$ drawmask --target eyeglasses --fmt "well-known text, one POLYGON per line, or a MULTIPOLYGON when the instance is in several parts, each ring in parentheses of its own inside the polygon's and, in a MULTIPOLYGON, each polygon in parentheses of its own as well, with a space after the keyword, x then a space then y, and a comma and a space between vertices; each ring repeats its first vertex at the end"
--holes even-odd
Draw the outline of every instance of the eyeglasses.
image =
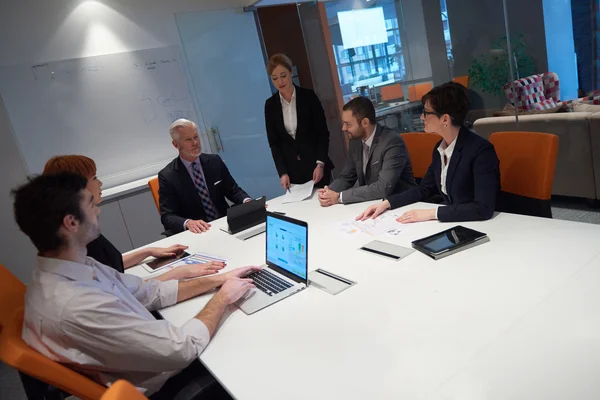
POLYGON ((423 110, 422 113, 422 115, 426 118, 430 115, 436 115, 438 117, 442 116, 438 113, 434 111, 427 111, 423 110))

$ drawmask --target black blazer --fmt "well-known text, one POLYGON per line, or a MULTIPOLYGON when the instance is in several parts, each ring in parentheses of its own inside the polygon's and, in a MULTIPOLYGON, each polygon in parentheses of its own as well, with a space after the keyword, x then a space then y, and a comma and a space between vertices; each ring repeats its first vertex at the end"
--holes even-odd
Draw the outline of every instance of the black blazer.
POLYGON ((446 222, 454 222, 490 219, 493 215, 500 188, 500 180, 499 161, 493 145, 488 141, 463 127, 460 130, 454 150, 450 159, 446 182, 446 189, 449 195, 444 195, 441 190, 441 158, 437 149, 441 141, 435 145, 432 155, 432 161, 426 174, 419 186, 402 193, 386 198, 390 203, 392 209, 417 202, 427 200, 436 195, 443 195, 445 206, 439 207, 437 216, 439 221, 446 222))
MULTIPOLYGON (((162 223, 168 235, 184 231, 183 223, 188 219, 199 219, 206 220, 206 214, 197 190, 185 166, 178 156, 158 173, 159 185, 159 203, 162 223)), ((212 201, 219 213, 220 217, 225 216, 229 207, 225 198, 236 204, 241 204, 245 199, 251 197, 238 186, 222 159, 218 155, 206 154, 201 154, 199 158, 212 201)))
POLYGON ((101 235, 87 245, 87 256, 92 258, 101 263, 116 270, 121 273, 124 273, 124 267, 122 254, 109 240, 102 235, 101 235))
MULTIPOLYGON (((284 123, 281 101, 279 91, 265 101, 265 116, 267 136, 277 171, 280 176, 288 174, 292 183, 304 183, 312 178, 317 159, 324 162, 326 171, 331 171, 334 166, 328 155, 329 147, 329 133, 326 122, 325 114, 320 101, 316 94, 311 90, 295 86, 296 92, 297 127, 295 140, 287 133, 284 123)), ((329 174, 325 172, 324 179, 329 174)))

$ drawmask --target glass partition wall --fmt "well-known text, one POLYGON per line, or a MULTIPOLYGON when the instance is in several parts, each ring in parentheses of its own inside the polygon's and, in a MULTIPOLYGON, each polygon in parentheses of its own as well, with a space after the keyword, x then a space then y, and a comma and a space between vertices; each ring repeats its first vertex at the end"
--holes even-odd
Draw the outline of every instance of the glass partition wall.
MULTIPOLYGON (((552 194, 593 199, 600 197, 600 0, 333 0, 322 2, 301 2, 294 4, 300 20, 314 87, 320 97, 328 99, 324 107, 334 111, 355 96, 366 96, 374 103, 379 123, 399 132, 423 131, 421 98, 433 87, 453 80, 467 87, 472 105, 465 124, 484 138, 501 131, 532 131, 558 135, 560 143, 552 194), (324 83, 319 80, 319 71, 327 69, 334 79, 324 83), (313 33, 316 29, 325 30, 326 41, 319 41, 313 33), (327 56, 323 51, 313 53, 314 48, 328 46, 327 56)), ((336 117, 330 117, 330 130, 338 130, 336 117)), ((289 32, 283 26, 279 33, 284 36, 289 32)))

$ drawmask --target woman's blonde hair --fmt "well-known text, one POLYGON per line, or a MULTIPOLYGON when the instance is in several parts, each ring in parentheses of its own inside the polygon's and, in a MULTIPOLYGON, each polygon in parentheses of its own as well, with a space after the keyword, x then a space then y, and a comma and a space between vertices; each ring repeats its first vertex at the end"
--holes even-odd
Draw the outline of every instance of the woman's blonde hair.
POLYGON ((288 70, 288 71, 292 72, 292 62, 289 57, 282 53, 278 53, 270 57, 267 66, 267 70, 269 77, 273 73, 274 69, 278 67, 278 66, 282 66, 288 70))

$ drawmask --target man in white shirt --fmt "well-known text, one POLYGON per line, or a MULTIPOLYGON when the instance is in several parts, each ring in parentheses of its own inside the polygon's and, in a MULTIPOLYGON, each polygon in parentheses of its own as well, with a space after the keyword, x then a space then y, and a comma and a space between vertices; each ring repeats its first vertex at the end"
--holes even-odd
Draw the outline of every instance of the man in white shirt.
POLYGON ((370 100, 365 97, 357 97, 348 102, 343 108, 342 118, 343 124, 342 129, 349 139, 348 152, 344 168, 338 177, 327 187, 319 191, 319 199, 321 206, 326 207, 340 203, 347 204, 372 200, 403 192, 416 186, 409 155, 405 143, 399 134, 377 124, 375 108, 370 100))
MULTIPOLYGON (((135 276, 122 274, 86 256, 86 245, 100 235, 98 220, 99 209, 90 192, 86 190, 87 179, 70 173, 39 176, 13 191, 15 218, 21 230, 28 235, 38 250, 38 265, 26 293, 24 322, 22 336, 24 341, 43 355, 78 370, 107 386, 119 379, 127 379, 152 398, 173 398, 177 393, 161 393, 160 389, 167 381, 196 360, 207 345, 226 309, 253 287, 251 280, 242 278, 258 268, 254 267, 240 268, 224 274, 184 281, 171 281, 143 280, 135 276), (164 320, 156 320, 150 312, 210 291, 221 287, 202 311, 193 319, 178 327, 164 320)), ((200 374, 205 373, 197 361, 200 374)))

